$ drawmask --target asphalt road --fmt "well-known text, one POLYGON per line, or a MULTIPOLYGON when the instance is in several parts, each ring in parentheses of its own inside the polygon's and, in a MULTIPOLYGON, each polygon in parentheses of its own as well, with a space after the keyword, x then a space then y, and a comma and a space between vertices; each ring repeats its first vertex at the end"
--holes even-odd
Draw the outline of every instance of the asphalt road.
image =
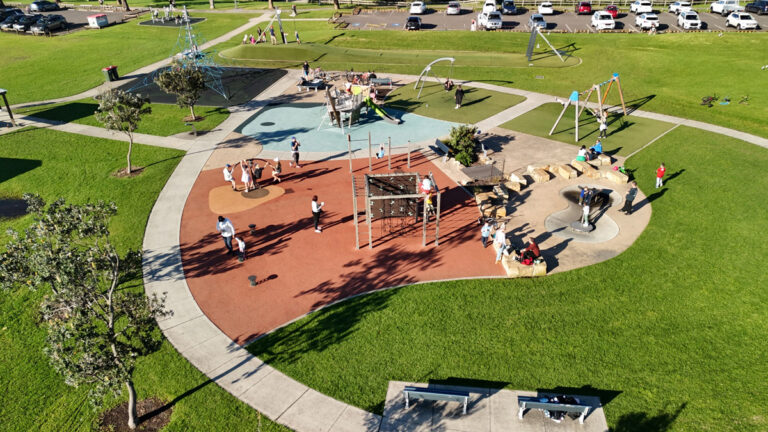
MULTIPOLYGON (((124 11, 115 12, 106 12, 88 11, 69 9, 63 9, 58 11, 40 12, 43 15, 49 15, 53 14, 62 15, 67 21, 69 25, 66 31, 59 30, 52 33, 55 34, 62 34, 83 29, 87 26, 88 22, 87 17, 91 15, 103 13, 107 16, 110 25, 122 23, 125 13, 124 11)), ((23 34, 32 35, 31 31, 24 33, 18 33, 23 34)))
MULTIPOLYGON (((375 12, 344 16, 342 20, 348 23, 350 29, 373 30, 403 30, 405 22, 409 14, 405 11, 395 11, 379 12, 375 12)), ((473 19, 477 19, 478 11, 474 12, 464 9, 461 15, 446 15, 444 11, 428 10, 427 14, 421 15, 422 23, 422 30, 469 30, 473 19)), ((546 30, 572 33, 581 32, 596 32, 590 25, 591 15, 577 15, 573 12, 559 12, 554 15, 544 16, 548 25, 546 30)), ((530 28, 528 22, 532 12, 519 7, 522 12, 515 15, 503 15, 503 30, 529 32, 530 28)), ((726 19, 718 14, 700 13, 700 18, 703 23, 703 31, 733 31, 736 29, 724 27, 726 19)), ((641 31, 635 25, 635 15, 626 11, 621 11, 616 20, 616 31, 637 32, 641 31)), ((677 15, 666 12, 657 11, 661 23, 657 31, 686 31, 677 26, 677 15)), ((751 15, 757 20, 761 28, 757 31, 764 31, 768 26, 768 15, 763 16, 751 15)))

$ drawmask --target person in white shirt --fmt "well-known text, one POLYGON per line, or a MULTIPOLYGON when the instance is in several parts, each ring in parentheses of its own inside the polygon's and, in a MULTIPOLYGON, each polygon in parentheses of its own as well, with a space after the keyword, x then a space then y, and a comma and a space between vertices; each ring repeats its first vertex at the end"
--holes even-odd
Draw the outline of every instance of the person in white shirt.
POLYGON ((222 216, 218 216, 218 222, 216 227, 218 232, 220 232, 225 244, 229 254, 233 254, 232 239, 235 234, 235 229, 232 223, 229 219, 222 216))
POLYGON ((225 168, 223 170, 224 179, 226 182, 230 182, 232 186, 232 189, 236 191, 237 190, 235 181, 232 174, 233 170, 232 166, 230 164, 226 164, 225 168))
POLYGON ((314 195, 312 199, 312 212, 315 231, 317 233, 321 233, 322 231, 319 225, 320 216, 322 211, 322 207, 324 206, 324 202, 318 203, 318 196, 314 195))

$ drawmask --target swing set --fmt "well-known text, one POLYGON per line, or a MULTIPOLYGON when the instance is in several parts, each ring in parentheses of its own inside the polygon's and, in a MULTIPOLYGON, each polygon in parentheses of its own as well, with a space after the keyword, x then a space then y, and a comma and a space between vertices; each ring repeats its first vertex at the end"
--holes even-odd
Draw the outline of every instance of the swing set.
POLYGON ((573 91, 569 97, 568 101, 564 103, 563 109, 548 134, 551 136, 561 120, 569 106, 574 105, 575 123, 575 141, 579 142, 579 118, 583 112, 587 107, 589 100, 594 92, 597 96, 598 111, 591 113, 596 117, 598 121, 606 121, 605 101, 615 81, 618 91, 622 109, 624 115, 628 115, 623 95, 623 91, 621 85, 618 73, 614 73, 610 79, 601 83, 592 85, 589 89, 582 92, 573 91), (586 96, 581 103, 579 98, 586 93, 586 96), (604 92, 601 90, 604 85, 608 85, 604 92))
POLYGON ((450 57, 443 57, 435 60, 428 64, 422 71, 414 85, 414 90, 419 86, 419 91, 417 97, 419 99, 422 91, 424 83, 428 77, 431 72, 433 78, 439 83, 437 84, 443 85, 439 78, 433 73, 432 68, 433 65, 439 62, 446 61, 450 61, 451 65, 449 74, 447 79, 450 79, 452 76, 455 59, 450 57))

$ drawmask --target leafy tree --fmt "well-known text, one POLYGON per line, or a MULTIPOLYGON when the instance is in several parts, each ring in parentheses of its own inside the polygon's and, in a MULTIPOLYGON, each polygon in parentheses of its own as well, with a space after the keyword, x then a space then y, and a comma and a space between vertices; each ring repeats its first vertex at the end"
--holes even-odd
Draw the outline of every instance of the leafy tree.
POLYGON ((0 258, 0 273, 7 275, 0 280, 0 285, 6 290, 21 286, 37 289, 47 285, 53 289, 41 305, 41 316, 47 332, 45 352, 56 370, 63 375, 67 384, 72 386, 93 385, 89 394, 94 407, 99 407, 106 393, 121 394, 124 387, 128 394, 128 427, 136 428, 136 394, 132 377, 137 358, 158 349, 162 340, 154 318, 170 315, 164 308, 164 300, 119 286, 141 276, 141 254, 132 250, 121 257, 110 240, 109 219, 118 211, 114 203, 71 205, 59 199, 46 208, 41 197, 28 194, 24 197, 35 221, 23 234, 9 230, 11 238, 0 258))
POLYGON ((452 127, 447 144, 457 161, 465 166, 469 166, 477 160, 477 149, 479 142, 476 137, 477 129, 475 126, 461 125, 457 127, 452 127))
POLYGON ((340 8, 339 0, 333 0, 334 10, 339 10, 340 8))
POLYGON ((269 10, 273 10, 274 9, 274 5, 273 0, 268 0, 268 8, 269 10))
POLYGON ((100 101, 99 106, 95 114, 96 119, 102 123, 107 129, 121 132, 127 135, 129 140, 129 144, 127 156, 127 173, 130 174, 132 169, 131 162, 131 158, 134 134, 143 115, 151 113, 152 111, 150 106, 144 106, 150 102, 148 98, 144 98, 139 94, 128 93, 121 90, 108 90, 100 95, 100 101))
POLYGON ((177 104, 181 107, 189 107, 191 112, 191 117, 192 121, 198 120, 194 112, 194 107, 200 98, 205 87, 205 81, 204 76, 200 68, 192 64, 175 62, 172 66, 158 74, 154 81, 163 91, 177 96, 177 104))

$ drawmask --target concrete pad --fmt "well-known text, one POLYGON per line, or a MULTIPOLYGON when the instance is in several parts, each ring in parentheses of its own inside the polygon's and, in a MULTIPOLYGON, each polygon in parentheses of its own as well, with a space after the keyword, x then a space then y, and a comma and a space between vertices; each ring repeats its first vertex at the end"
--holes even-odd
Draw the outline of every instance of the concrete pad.
POLYGON ((311 432, 324 432, 330 429, 345 410, 346 404, 322 394, 314 390, 309 389, 292 405, 278 418, 279 422, 295 430, 311 432))
POLYGON ((178 351, 183 352, 204 342, 214 337, 222 335, 221 331, 204 315, 198 317, 175 326, 164 329, 164 333, 166 337, 174 346, 178 351))
POLYGON ((235 356, 208 373, 208 376, 223 388, 232 394, 237 397, 257 384, 276 370, 254 356, 235 356))
POLYGON ((208 375, 210 371, 217 369, 223 364, 232 359, 240 359, 245 360, 252 355, 234 343, 222 333, 201 343, 181 352, 186 358, 202 372, 208 375))
POLYGON ((382 417, 368 412, 352 406, 347 405, 344 411, 330 429, 329 432, 378 432, 381 426, 382 417))
POLYGON ((306 392, 310 389, 278 371, 275 371, 267 376, 258 383, 240 395, 240 399, 262 412, 272 419, 277 419, 306 392))

